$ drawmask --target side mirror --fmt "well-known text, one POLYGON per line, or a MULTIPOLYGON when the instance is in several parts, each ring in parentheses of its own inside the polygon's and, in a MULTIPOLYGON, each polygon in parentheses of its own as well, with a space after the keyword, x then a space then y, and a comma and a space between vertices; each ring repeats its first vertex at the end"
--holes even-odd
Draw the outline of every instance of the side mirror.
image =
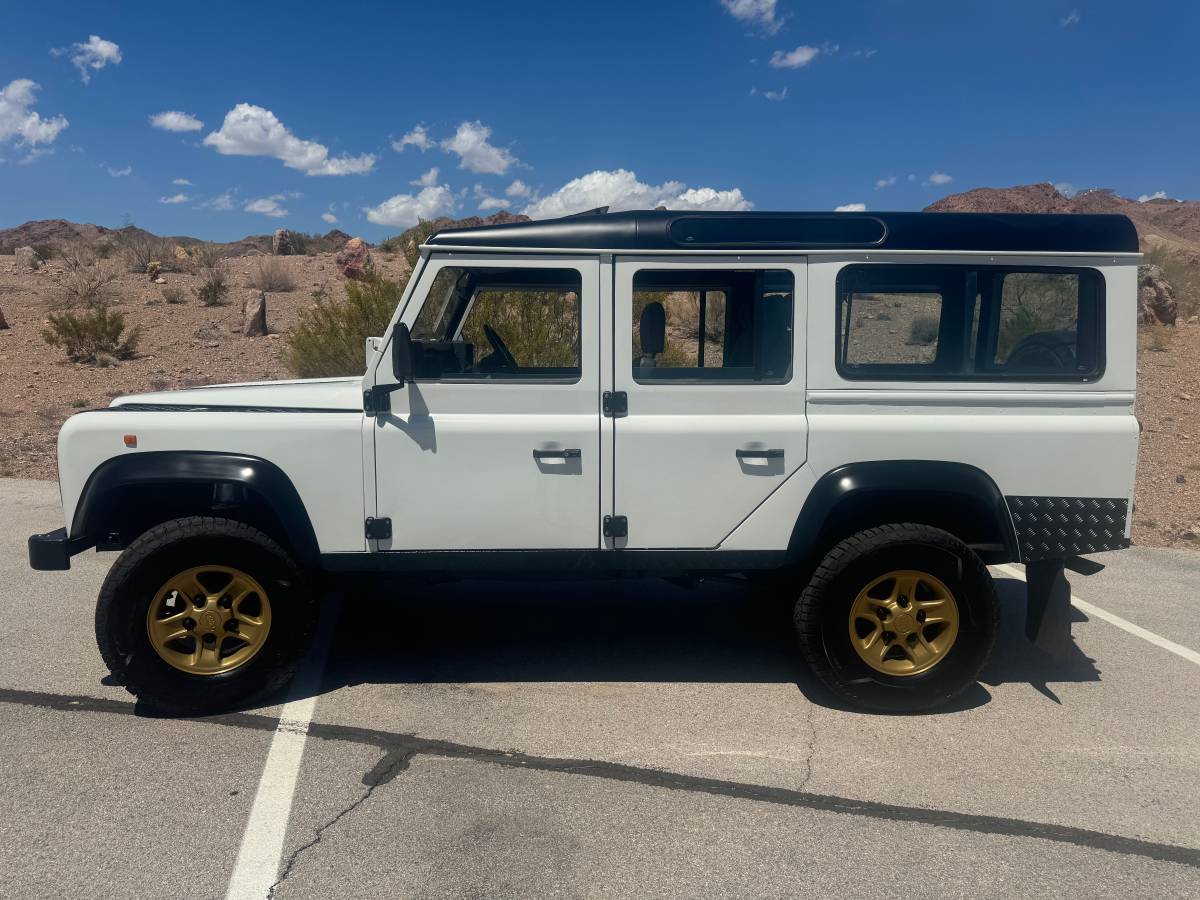
POLYGON ((409 327, 405 324, 399 323, 393 328, 391 349, 392 357, 392 370, 398 385, 403 385, 412 377, 414 368, 413 351, 413 343, 409 327))

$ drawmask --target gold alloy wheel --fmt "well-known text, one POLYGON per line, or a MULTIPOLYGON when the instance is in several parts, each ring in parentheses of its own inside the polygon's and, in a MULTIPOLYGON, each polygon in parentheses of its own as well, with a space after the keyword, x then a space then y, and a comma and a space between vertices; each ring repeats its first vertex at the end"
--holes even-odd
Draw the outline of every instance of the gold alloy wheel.
POLYGON ((896 570, 874 579, 859 593, 851 607, 849 618, 849 632, 852 645, 861 659, 873 669, 887 675, 908 676, 928 671, 942 661, 953 646, 959 630, 959 611, 955 597, 942 581, 927 573, 915 570, 896 570))
POLYGON ((271 626, 271 610, 267 594, 256 580, 240 570, 226 566, 209 565, 190 568, 172 577, 159 590, 148 608, 146 626, 151 645, 163 660, 178 670, 191 674, 212 675, 231 671, 244 665, 257 654, 265 643, 271 626))

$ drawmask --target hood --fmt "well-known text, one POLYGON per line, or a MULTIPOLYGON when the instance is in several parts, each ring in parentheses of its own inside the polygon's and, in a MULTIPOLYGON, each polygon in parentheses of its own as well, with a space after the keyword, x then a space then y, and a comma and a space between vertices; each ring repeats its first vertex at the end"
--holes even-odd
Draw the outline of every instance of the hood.
POLYGON ((238 407, 319 410, 363 410, 361 376, 351 377, 254 382, 219 385, 122 396, 112 400, 111 407, 135 405, 159 405, 175 407, 238 407))

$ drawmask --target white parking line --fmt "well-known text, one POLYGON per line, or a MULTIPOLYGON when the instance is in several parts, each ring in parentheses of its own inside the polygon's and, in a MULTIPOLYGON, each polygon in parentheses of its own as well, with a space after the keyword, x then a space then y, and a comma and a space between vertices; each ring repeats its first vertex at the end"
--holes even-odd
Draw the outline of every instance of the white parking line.
POLYGON ((336 606, 327 603, 320 628, 309 656, 292 683, 269 749, 226 894, 227 900, 266 900, 277 877, 299 770, 333 630, 336 606))
MULTIPOLYGON (((1200 653, 1174 642, 1079 598, 1072 594, 1071 603, 1085 613, 1104 620, 1135 636, 1145 640, 1197 665, 1200 665, 1200 653)), ((1026 580, 1024 572, 1002 563, 994 568, 1023 581, 1026 580)))

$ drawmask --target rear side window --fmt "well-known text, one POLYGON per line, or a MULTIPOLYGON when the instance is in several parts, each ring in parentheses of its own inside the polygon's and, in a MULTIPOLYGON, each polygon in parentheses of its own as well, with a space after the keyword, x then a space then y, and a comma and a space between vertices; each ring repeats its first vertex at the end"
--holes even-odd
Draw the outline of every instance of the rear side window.
POLYGON ((749 383, 785 383, 791 379, 792 329, 794 278, 788 270, 639 270, 633 278, 632 329, 633 378, 639 383, 749 383))
POLYGON ((842 377, 877 380, 1089 380, 1099 376, 1103 367, 1103 278, 1092 269, 1035 269, 988 266, 936 266, 883 264, 846 266, 838 277, 838 327, 837 366, 842 377))

